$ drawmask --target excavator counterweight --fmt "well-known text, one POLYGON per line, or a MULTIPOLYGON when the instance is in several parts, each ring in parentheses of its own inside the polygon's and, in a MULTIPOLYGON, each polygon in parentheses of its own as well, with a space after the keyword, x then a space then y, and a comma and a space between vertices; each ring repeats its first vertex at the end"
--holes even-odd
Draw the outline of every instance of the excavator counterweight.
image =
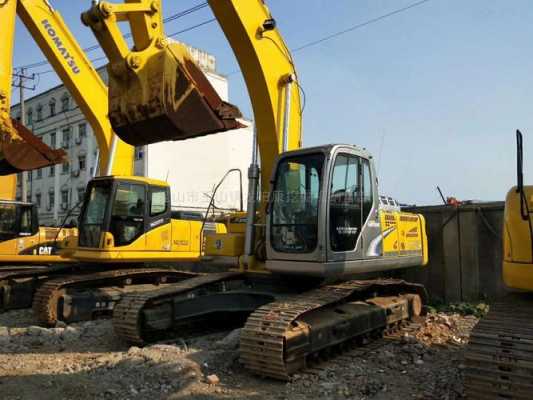
POLYGON ((2 124, 0 134, 0 176, 8 175, 22 171, 28 171, 65 162, 68 158, 63 149, 52 149, 19 122, 12 119, 8 119, 2 124))

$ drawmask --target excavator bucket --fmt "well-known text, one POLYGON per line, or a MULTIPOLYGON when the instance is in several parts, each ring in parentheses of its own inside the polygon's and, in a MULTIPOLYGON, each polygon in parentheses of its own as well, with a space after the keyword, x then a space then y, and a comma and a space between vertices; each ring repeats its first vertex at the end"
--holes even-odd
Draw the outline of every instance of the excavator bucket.
POLYGON ((112 126, 116 134, 127 143, 136 146, 171 140, 183 140, 243 127, 236 119, 242 116, 237 107, 223 101, 209 82, 202 71, 191 58, 186 47, 174 42, 168 44, 146 59, 143 65, 136 64, 135 56, 129 60, 130 68, 125 71, 113 70, 113 65, 109 66, 109 115, 112 126))
POLYGON ((52 149, 19 122, 15 120, 11 119, 2 128, 0 132, 0 176, 7 175, 24 171, 28 171, 48 166, 62 163, 67 160, 67 156, 63 149, 56 150, 52 149))

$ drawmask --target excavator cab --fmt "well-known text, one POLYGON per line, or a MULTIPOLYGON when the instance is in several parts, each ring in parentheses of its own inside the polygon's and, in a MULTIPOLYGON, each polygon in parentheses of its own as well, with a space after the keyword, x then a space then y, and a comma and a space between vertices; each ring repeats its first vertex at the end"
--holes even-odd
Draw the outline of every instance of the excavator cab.
POLYGON ((34 204, 21 202, 0 200, 0 243, 21 237, 25 237, 35 235, 39 231, 37 210, 34 204))
POLYGON ((170 188, 166 182, 140 177, 112 177, 96 177, 89 183, 81 209, 79 224, 79 241, 74 257, 82 261, 115 262, 178 261, 195 261, 199 258, 201 250, 202 229, 223 231, 223 224, 203 224, 202 219, 185 219, 171 208, 170 188))
POLYGON ((266 268, 274 272, 324 277, 337 277, 418 265, 425 265, 427 261, 427 248, 424 218, 420 215, 380 210, 376 176, 372 158, 367 151, 352 145, 329 145, 287 152, 279 158, 273 175, 271 196, 267 208, 267 229, 266 233, 267 253, 266 268), (393 241, 385 242, 385 237, 392 237, 393 241))
POLYGON ((169 222, 170 218, 170 194, 168 185, 141 178, 131 177, 124 178, 116 177, 94 178, 89 184, 81 211, 79 229, 79 246, 83 248, 93 248, 124 247, 132 244, 150 230, 169 222))

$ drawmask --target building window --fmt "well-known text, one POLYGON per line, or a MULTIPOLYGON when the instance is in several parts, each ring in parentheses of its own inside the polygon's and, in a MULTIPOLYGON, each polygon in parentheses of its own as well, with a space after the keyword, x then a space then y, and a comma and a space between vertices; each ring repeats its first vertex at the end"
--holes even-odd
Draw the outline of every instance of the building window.
POLYGON ((55 116, 56 112, 56 102, 55 98, 52 98, 49 103, 50 113, 50 117, 51 117, 55 116))
POLYGON ((69 109, 69 96, 65 93, 61 99, 61 111, 64 112, 68 111, 69 109))
POLYGON ((31 197, 32 197, 30 192, 27 193, 26 201, 27 203, 31 203, 31 197))
POLYGON ((78 129, 79 137, 81 138, 86 137, 87 133, 87 124, 85 123, 81 123, 78 125, 78 129))
POLYGON ((78 188, 78 202, 82 202, 84 198, 85 190, 84 188, 78 188))
POLYGON ((21 114, 19 111, 16 116, 16 120, 20 122, 21 122, 21 114))
POLYGON ((39 193, 35 195, 35 203, 37 207, 41 207, 41 194, 39 193))
POLYGON ((49 175, 50 177, 54 177, 55 175, 55 166, 53 165, 54 166, 50 166, 49 175))
POLYGON ((40 103, 37 107, 37 114, 36 119, 37 121, 41 121, 43 118, 42 112, 43 108, 41 104, 40 103))
POLYGON ((70 170, 70 167, 69 162, 66 162, 62 164, 62 174, 68 174, 70 170))
POLYGON ((50 211, 53 207, 54 209, 55 197, 55 193, 53 192, 49 192, 49 209, 50 211))
POLYGON ((27 118, 26 123, 27 125, 31 125, 33 122, 33 112, 31 108, 27 111, 27 118))
POLYGON ((85 155, 81 155, 78 157, 79 163, 79 170, 82 171, 86 169, 86 157, 85 155))
POLYGON ((28 183, 29 182, 31 182, 33 177, 32 171, 28 171, 27 176, 28 183))
POLYGON ((17 186, 20 187, 22 186, 22 173, 20 172, 18 173, 17 174, 17 186))
POLYGON ((63 143, 62 147, 67 150, 70 146, 71 138, 71 132, 70 127, 67 127, 62 130, 63 139, 63 143))
POLYGON ((53 131, 50 135, 50 147, 54 149, 56 148, 56 133, 54 132, 53 131))
POLYGON ((68 202, 69 198, 68 193, 68 189, 67 191, 66 189, 61 191, 61 207, 64 209, 68 208, 68 202))
POLYGON ((39 169, 37 170, 36 179, 41 179, 42 177, 42 169, 39 169))

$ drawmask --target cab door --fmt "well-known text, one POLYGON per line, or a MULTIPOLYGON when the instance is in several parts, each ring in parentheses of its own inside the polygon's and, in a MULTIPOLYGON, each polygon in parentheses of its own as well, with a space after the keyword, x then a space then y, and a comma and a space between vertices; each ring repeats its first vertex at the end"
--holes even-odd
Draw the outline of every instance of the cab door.
POLYGON ((148 193, 148 210, 145 229, 147 233, 146 236, 146 249, 149 251, 171 251, 171 241, 172 235, 171 216, 170 191, 168 187, 154 186, 149 186, 148 193))
POLYGON ((346 150, 335 154, 331 171, 328 203, 328 261, 341 261, 362 258, 362 247, 360 241, 362 226, 362 218, 363 212, 361 170, 360 157, 346 150))
POLYGON ((143 250, 146 245, 146 238, 143 236, 146 231, 146 220, 145 216, 147 212, 147 189, 145 184, 120 181, 116 186, 113 205, 111 212, 109 227, 114 239, 114 247, 121 247, 131 245, 135 242, 135 247, 131 250, 143 250))

